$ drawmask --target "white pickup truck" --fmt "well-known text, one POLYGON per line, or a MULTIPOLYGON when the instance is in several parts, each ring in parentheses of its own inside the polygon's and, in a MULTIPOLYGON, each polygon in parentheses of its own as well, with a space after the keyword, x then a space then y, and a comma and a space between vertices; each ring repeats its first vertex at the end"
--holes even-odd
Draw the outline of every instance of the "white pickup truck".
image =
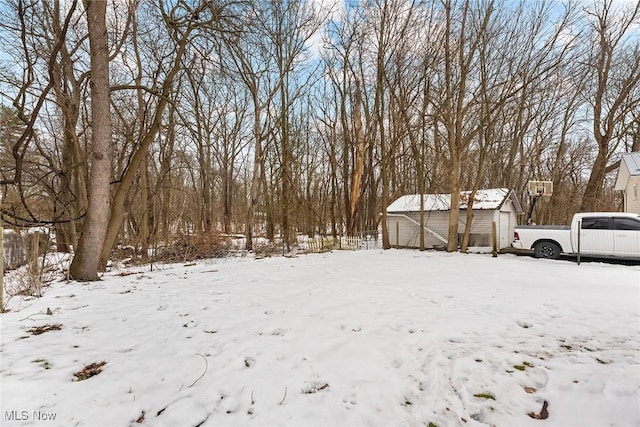
POLYGON ((558 259, 561 253, 572 255, 579 254, 590 257, 601 257, 640 258, 640 215, 629 213, 605 212, 595 212, 593 213, 578 213, 574 215, 570 226, 517 226, 514 230, 514 240, 511 247, 519 249, 533 249, 534 257, 558 259))

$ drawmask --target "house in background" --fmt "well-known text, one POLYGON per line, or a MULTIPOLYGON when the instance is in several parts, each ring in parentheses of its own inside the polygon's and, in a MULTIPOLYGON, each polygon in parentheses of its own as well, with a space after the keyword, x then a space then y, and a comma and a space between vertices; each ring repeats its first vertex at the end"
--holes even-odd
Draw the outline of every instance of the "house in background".
POLYGON ((627 212, 640 214, 640 152, 623 153, 617 175, 615 186, 615 190, 619 190, 623 192, 624 205, 624 211, 627 212))
MULTIPOLYGON (((517 215, 524 213, 514 191, 504 188, 492 189, 478 190, 475 195, 472 209, 474 213, 471 228, 469 246, 473 248, 490 249, 492 245, 492 222, 496 222, 498 249, 509 247, 513 239, 514 228, 517 224, 517 215)), ((402 196, 387 207, 387 222, 390 244, 395 247, 403 247, 418 248, 420 244, 420 194, 402 196)), ((450 211, 450 194, 424 194, 424 209, 425 247, 432 248, 447 245, 447 241, 450 211)), ((461 243, 466 224, 466 214, 467 204, 470 192, 461 192, 458 244, 461 243)))

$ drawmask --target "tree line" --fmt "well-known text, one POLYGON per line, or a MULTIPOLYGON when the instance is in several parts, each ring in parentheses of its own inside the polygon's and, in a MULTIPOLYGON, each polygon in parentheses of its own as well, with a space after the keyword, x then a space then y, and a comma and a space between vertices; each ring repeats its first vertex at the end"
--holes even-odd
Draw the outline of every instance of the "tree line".
MULTIPOLYGON (((450 193, 455 207, 462 191, 493 187, 507 187, 524 196, 528 180, 553 180, 554 196, 536 207, 538 222, 565 222, 574 211, 617 210, 621 204, 611 185, 620 152, 640 151, 640 2, 445 0, 353 0, 332 3, 309 0, 4 0, 0 7, 0 105, 2 213, 5 222, 18 226, 49 224, 55 227, 58 249, 76 252, 70 272, 78 280, 95 280, 117 243, 131 243, 147 255, 151 242, 167 243, 180 234, 240 233, 246 235, 246 249, 251 250, 256 236, 281 239, 288 249, 299 234, 357 234, 382 229, 383 247, 389 247, 385 207, 401 194, 450 193)), ((458 250, 459 210, 451 210, 448 251, 458 250)))

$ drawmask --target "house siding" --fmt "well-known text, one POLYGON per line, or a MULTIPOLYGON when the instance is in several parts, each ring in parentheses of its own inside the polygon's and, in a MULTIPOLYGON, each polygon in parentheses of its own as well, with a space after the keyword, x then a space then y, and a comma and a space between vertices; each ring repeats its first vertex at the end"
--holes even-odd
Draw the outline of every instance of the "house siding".
POLYGON ((640 176, 630 176, 627 182, 627 185, 624 194, 624 201, 625 211, 627 212, 640 214, 640 176), (635 185, 635 191, 633 190, 635 185))

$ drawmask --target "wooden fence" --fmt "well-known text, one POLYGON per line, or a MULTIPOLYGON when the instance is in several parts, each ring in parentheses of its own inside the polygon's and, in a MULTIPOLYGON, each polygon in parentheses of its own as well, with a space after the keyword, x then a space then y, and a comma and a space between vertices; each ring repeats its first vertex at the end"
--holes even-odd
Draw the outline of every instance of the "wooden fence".
POLYGON ((363 249, 365 241, 361 236, 342 236, 338 237, 320 237, 307 240, 308 250, 311 253, 318 253, 327 252, 333 250, 354 250, 363 249))

